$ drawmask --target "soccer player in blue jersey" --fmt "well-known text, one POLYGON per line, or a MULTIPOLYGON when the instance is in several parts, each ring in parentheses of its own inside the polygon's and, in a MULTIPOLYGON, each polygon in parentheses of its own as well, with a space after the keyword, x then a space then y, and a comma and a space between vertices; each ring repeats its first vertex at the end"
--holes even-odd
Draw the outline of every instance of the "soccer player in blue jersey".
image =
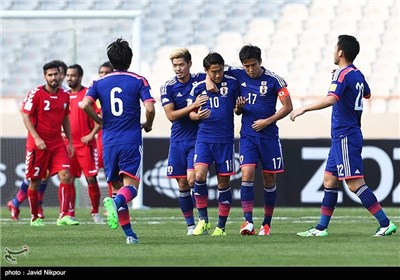
POLYGON ((240 166, 242 173, 241 192, 241 203, 245 220, 240 229, 241 235, 255 235, 253 219, 254 197, 254 188, 255 172, 258 162, 261 162, 264 191, 264 218, 257 235, 265 236, 270 234, 271 221, 277 198, 276 174, 284 172, 284 165, 277 121, 287 116, 292 111, 292 101, 284 79, 262 66, 261 48, 251 45, 244 45, 239 52, 239 57, 242 67, 228 67, 224 73, 234 76, 240 82, 240 97, 236 103, 235 113, 242 116, 240 135, 240 166), (275 110, 278 98, 282 105, 280 109, 275 110))
POLYGON ((380 225, 373 236, 387 236, 396 232, 397 228, 395 224, 389 220, 373 192, 367 185, 364 179, 363 163, 361 154, 363 143, 363 137, 361 129, 361 117, 363 109, 362 98, 370 98, 371 94, 370 88, 361 71, 355 67, 353 63, 360 50, 360 45, 355 37, 348 35, 340 35, 334 50, 334 64, 339 67, 333 74, 331 84, 327 95, 315 102, 292 111, 290 117, 293 122, 297 117, 309 111, 319 110, 332 106, 331 129, 331 144, 324 175, 324 195, 321 206, 320 221, 316 226, 306 231, 297 233, 298 236, 306 237, 311 236, 328 236, 327 229, 337 203, 340 182, 345 181, 349 189, 358 196, 361 202, 376 219, 380 225))
MULTIPOLYGON (((104 169, 103 157, 102 150, 103 145, 102 144, 102 130, 100 129, 96 136, 97 141, 98 161, 98 168, 100 169, 104 169)), ((99 66, 98 72, 99 78, 100 78, 112 72, 113 70, 112 66, 109 61, 105 62, 99 66)), ((108 188, 108 194, 111 198, 113 194, 113 188, 111 182, 108 182, 107 186, 108 188)), ((97 101, 96 104, 99 109, 101 105, 99 101, 97 101)))
POLYGON ((193 187, 195 178, 193 165, 194 149, 197 134, 198 122, 194 121, 189 118, 189 113, 203 105, 207 101, 207 96, 201 96, 197 99, 190 93, 193 85, 205 78, 205 73, 191 74, 190 69, 192 65, 192 58, 188 49, 184 48, 180 48, 172 51, 170 58, 176 76, 162 85, 160 90, 162 106, 168 119, 172 122, 168 160, 167 175, 168 178, 175 178, 178 184, 179 192, 178 202, 187 225, 187 235, 192 235, 195 227, 195 222, 193 214, 194 204, 194 200, 191 190, 193 187))
POLYGON ((211 235, 214 236, 221 236, 226 235, 225 227, 231 206, 232 198, 232 193, 230 185, 230 175, 235 174, 234 161, 234 109, 239 93, 239 84, 235 78, 224 74, 224 60, 222 56, 215 52, 211 52, 203 59, 203 66, 207 75, 216 85, 218 92, 213 92, 207 91, 205 81, 199 83, 194 86, 192 92, 194 96, 203 95, 208 97, 207 101, 197 112, 193 111, 189 114, 192 119, 200 119, 195 148, 194 166, 195 170, 195 176, 194 191, 196 203, 200 219, 193 232, 193 235, 200 235, 207 234, 211 226, 208 216, 208 203, 207 174, 212 163, 214 163, 217 175, 218 185, 218 203, 219 217, 217 226, 211 235))
POLYGON ((107 212, 107 222, 112 229, 116 229, 119 223, 126 236, 126 244, 133 244, 140 242, 131 225, 128 203, 134 199, 137 195, 140 179, 142 164, 142 128, 147 132, 151 131, 155 115, 155 100, 152 96, 150 86, 146 78, 128 70, 131 64, 133 54, 128 42, 119 37, 107 47, 107 56, 114 69, 113 72, 93 82, 89 88, 82 102, 82 107, 89 116, 102 126, 103 132, 103 152, 104 166, 107 182, 112 182, 116 195, 112 197, 106 197, 103 202, 107 212), (97 114, 91 105, 98 99, 101 103, 102 117, 97 114), (144 104, 146 121, 141 124, 141 100, 144 104))

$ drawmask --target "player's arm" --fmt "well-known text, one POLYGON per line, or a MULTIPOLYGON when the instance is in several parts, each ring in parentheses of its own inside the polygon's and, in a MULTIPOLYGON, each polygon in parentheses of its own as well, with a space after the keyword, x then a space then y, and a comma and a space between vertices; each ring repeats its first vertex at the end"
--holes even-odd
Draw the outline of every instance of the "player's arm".
POLYGON ((96 122, 95 121, 94 126, 90 133, 86 135, 81 138, 81 142, 87 145, 88 143, 94 139, 95 139, 96 134, 101 130, 101 126, 96 122))
POLYGON ((216 85, 211 79, 207 73, 205 80, 206 87, 207 91, 216 93, 217 91, 218 93, 218 89, 216 85))
POLYGON ((36 147, 41 150, 47 149, 46 148, 46 144, 42 138, 40 136, 36 130, 30 119, 30 116, 26 113, 22 111, 21 110, 22 119, 23 117, 23 122, 28 131, 34 139, 36 147))
POLYGON ((167 117, 171 122, 175 121, 187 115, 192 111, 197 109, 203 105, 205 104, 208 99, 208 97, 204 95, 199 95, 194 102, 187 106, 183 108, 176 110, 174 108, 174 104, 172 103, 167 104, 163 107, 167 117))
POLYGON ((278 91, 278 96, 280 101, 282 105, 281 109, 276 112, 272 117, 271 115, 272 121, 273 122, 275 122, 285 117, 290 114, 290 113, 293 109, 292 101, 290 96, 289 92, 285 86, 278 91))
POLYGON ((74 149, 72 139, 71 129, 70 122, 68 115, 67 114, 64 118, 62 125, 64 134, 68 140, 68 147, 67 145, 68 154, 71 158, 74 154, 74 149))
POLYGON ((290 114, 290 118, 293 122, 294 121, 296 117, 297 117, 304 114, 305 112, 319 110, 329 107, 336 103, 337 99, 334 95, 328 95, 320 99, 315 102, 296 109, 291 112, 290 114))
POLYGON ((151 100, 151 101, 144 102, 146 122, 142 123, 141 125, 145 132, 150 132, 152 129, 153 122, 155 117, 155 110, 154 101, 151 100))
POLYGON ((189 113, 189 118, 194 121, 198 121, 202 119, 208 118, 211 114, 211 110, 210 110, 206 108, 202 109, 200 106, 199 108, 194 110, 189 113))
POLYGON ((269 117, 265 119, 261 119, 257 120, 252 124, 252 128, 256 131, 259 131, 263 129, 272 123, 274 123, 283 118, 287 116, 293 109, 293 107, 290 95, 286 87, 282 87, 277 93, 282 106, 276 113, 269 117))
POLYGON ((102 122, 103 122, 102 118, 98 115, 92 105, 93 101, 91 97, 85 96, 82 101, 81 106, 85 113, 97 123, 98 123, 100 127, 102 126, 102 122))
MULTIPOLYGON (((216 85, 211 79, 208 74, 206 74, 205 81, 207 91, 215 93, 218 92, 218 89, 216 85)), ((226 64, 224 66, 224 74, 227 71, 231 70, 231 66, 226 64)))
MULTIPOLYGON (((86 145, 90 142, 95 139, 97 133, 101 130, 101 126, 96 122, 94 122, 94 126, 91 130, 90 133, 86 135, 81 138, 81 142, 85 144, 86 145)), ((97 104, 97 102, 93 103, 92 104, 92 105, 95 110, 98 115, 101 111, 98 107, 97 104)))

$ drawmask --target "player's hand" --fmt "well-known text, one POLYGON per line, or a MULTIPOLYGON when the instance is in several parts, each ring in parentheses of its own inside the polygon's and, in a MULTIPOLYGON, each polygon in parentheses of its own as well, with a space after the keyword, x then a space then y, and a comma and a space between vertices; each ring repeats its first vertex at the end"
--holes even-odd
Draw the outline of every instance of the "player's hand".
POLYGON ((35 138, 35 143, 36 147, 40 150, 44 150, 46 149, 46 145, 43 139, 39 138, 37 138, 36 140, 35 138))
POLYGON ((91 137, 91 135, 87 135, 85 137, 84 135, 81 139, 81 142, 86 145, 89 145, 87 144, 95 138, 91 137))
POLYGON ((209 117, 210 117, 211 113, 212 112, 208 109, 207 108, 203 109, 200 107, 197 113, 198 114, 198 118, 199 120, 201 119, 205 119, 209 117))
POLYGON ((75 152, 72 142, 68 143, 67 149, 69 158, 72 158, 73 157, 75 152))
POLYGON ((218 91, 218 89, 216 85, 207 74, 206 77, 205 82, 206 86, 206 90, 210 92, 217 93, 218 91))
POLYGON ((293 110, 290 114, 290 119, 293 121, 295 121, 295 118, 305 113, 305 111, 301 108, 293 110))
POLYGON ((205 104, 209 98, 208 97, 207 95, 198 95, 196 98, 196 99, 194 103, 195 108, 198 108, 205 104))
POLYGON ((258 132, 259 131, 260 131, 265 128, 265 127, 269 125, 268 120, 269 119, 259 119, 255 121, 254 121, 252 125, 252 129, 258 132))
POLYGON ((150 132, 152 130, 152 126, 148 125, 147 122, 142 122, 144 123, 141 123, 142 130, 143 128, 145 132, 150 132))
POLYGON ((242 96, 239 96, 236 101, 236 108, 238 108, 239 109, 244 107, 248 100, 248 99, 242 96))

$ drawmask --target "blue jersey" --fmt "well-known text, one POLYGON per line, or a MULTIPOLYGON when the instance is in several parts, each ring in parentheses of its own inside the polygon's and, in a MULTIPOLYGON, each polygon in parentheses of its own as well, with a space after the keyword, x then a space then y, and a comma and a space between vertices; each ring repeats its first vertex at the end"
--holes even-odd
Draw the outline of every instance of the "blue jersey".
POLYGON ((247 104, 243 107, 242 124, 240 134, 243 135, 275 139, 279 138, 277 123, 272 123, 260 131, 256 131, 251 127, 255 120, 267 118, 275 114, 277 99, 281 89, 287 85, 283 78, 268 70, 263 67, 263 74, 259 77, 254 79, 248 76, 243 67, 229 67, 225 72, 226 74, 231 75, 237 79, 240 84, 240 95, 248 99, 247 104))
POLYGON ((102 137, 103 143, 103 147, 108 147, 123 144, 142 144, 142 135, 140 117, 141 119, 141 106, 140 101, 145 102, 156 102, 152 96, 150 86, 147 80, 143 77, 132 72, 124 71, 115 71, 93 82, 87 91, 86 96, 92 97, 94 101, 99 100, 101 104, 103 123, 103 133, 102 137))
MULTIPOLYGON (((190 94, 192 88, 194 84, 205 79, 206 73, 200 73, 198 74, 191 74, 189 81, 185 83, 181 83, 176 77, 166 82, 161 88, 161 98, 162 106, 172 103, 174 104, 174 110, 178 110, 183 108, 193 103, 195 97, 190 94)), ((198 122, 192 121, 188 115, 176 120, 172 123, 170 140, 173 141, 196 139, 198 126, 198 122)))
POLYGON ((338 69, 334 72, 328 94, 334 96, 337 100, 332 109, 331 124, 331 136, 333 141, 337 141, 344 137, 356 132, 361 133, 361 117, 363 109, 363 105, 362 98, 369 98, 371 93, 369 86, 365 79, 363 74, 353 65, 349 65, 341 69, 338 69))
POLYGON ((200 119, 197 137, 197 141, 208 143, 232 143, 234 140, 234 110, 237 98, 239 94, 239 85, 237 81, 234 77, 225 74, 222 82, 216 85, 218 89, 218 93, 208 92, 206 89, 206 85, 204 81, 197 84, 193 87, 192 94, 196 97, 201 94, 210 97, 202 107, 210 110, 211 114, 208 118, 200 119))

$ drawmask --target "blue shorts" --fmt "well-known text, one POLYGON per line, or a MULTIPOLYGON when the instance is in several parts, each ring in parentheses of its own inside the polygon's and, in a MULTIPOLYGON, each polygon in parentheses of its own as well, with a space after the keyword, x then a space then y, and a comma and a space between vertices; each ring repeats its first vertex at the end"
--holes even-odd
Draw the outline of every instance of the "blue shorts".
POLYGON ((103 157, 105 174, 108 182, 119 181, 122 179, 121 175, 122 173, 140 182, 141 173, 142 165, 142 157, 143 149, 142 145, 122 144, 124 145, 118 145, 105 148, 103 146, 103 157))
POLYGON ((327 161, 326 165, 325 172, 337 177, 341 180, 356 178, 360 178, 364 177, 363 170, 363 161, 361 156, 363 143, 363 138, 361 133, 355 133, 350 135, 343 138, 339 141, 332 142, 327 161))
POLYGON ((251 137, 246 136, 242 136, 239 141, 240 159, 241 167, 245 165, 251 165, 256 167, 260 160, 263 172, 272 173, 279 173, 284 171, 284 164, 281 144, 279 138, 275 139, 271 139, 251 136, 251 137))
POLYGON ((191 140, 186 140, 170 142, 169 153, 168 158, 167 177, 174 178, 182 178, 187 176, 187 170, 192 170, 194 169, 193 165, 195 145, 195 139, 191 140))
POLYGON ((196 142, 195 148, 194 165, 199 164, 207 165, 209 167, 214 161, 217 175, 226 176, 236 174, 234 155, 234 143, 220 143, 222 144, 200 142, 196 142))

